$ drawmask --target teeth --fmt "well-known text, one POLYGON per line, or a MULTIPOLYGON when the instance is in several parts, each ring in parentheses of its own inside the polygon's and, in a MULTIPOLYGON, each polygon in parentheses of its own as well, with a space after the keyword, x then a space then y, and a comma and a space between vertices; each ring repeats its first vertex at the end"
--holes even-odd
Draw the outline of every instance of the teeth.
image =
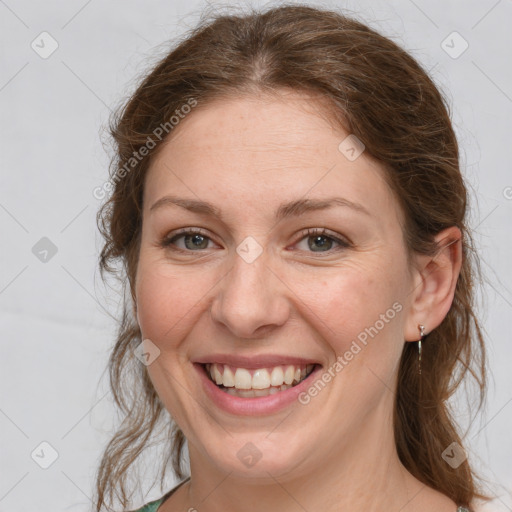
POLYGON ((222 375, 222 384, 226 387, 234 387, 235 385, 235 379, 233 374, 231 370, 226 366, 222 375))
POLYGON ((234 383, 234 387, 238 389, 248 390, 252 388, 252 379, 251 375, 247 369, 241 368, 237 368, 235 374, 234 383))
POLYGON ((212 377, 218 386, 223 384, 223 376, 219 370, 217 366, 218 365, 213 365, 213 372, 212 377))
POLYGON ((257 369, 254 373, 252 377, 252 386, 249 386, 255 389, 260 390, 265 389, 270 387, 270 375, 266 369, 257 369))
POLYGON ((206 365, 206 369, 211 378, 217 385, 226 388, 232 388, 232 391, 243 389, 244 393, 235 392, 239 396, 265 396, 269 394, 273 394, 283 388, 287 389, 297 384, 307 376, 313 369, 314 365, 296 365, 278 366, 271 368, 261 368, 253 370, 249 370, 244 368, 231 368, 227 365, 214 363, 206 365))
POLYGON ((267 389, 261 390, 254 389, 244 390, 239 390, 234 387, 228 388, 220 388, 225 392, 231 395, 240 397, 245 398, 252 398, 265 396, 272 395, 290 388, 293 387, 288 385, 284 384, 282 386, 276 387, 271 387, 267 389))
POLYGON ((295 370, 294 366, 288 366, 285 371, 284 376, 284 382, 289 385, 291 385, 294 379, 295 371, 295 370))
POLYGON ((282 368, 283 367, 278 366, 273 369, 271 374, 270 381, 271 385, 274 386, 279 386, 283 384, 284 380, 284 374, 282 368))

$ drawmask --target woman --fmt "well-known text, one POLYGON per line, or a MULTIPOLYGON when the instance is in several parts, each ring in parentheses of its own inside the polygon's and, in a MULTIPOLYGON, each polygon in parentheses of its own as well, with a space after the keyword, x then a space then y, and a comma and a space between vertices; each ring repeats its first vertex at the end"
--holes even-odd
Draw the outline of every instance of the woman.
POLYGON ((337 12, 290 4, 247 16, 222 16, 204 22, 165 57, 143 81, 111 126, 118 153, 111 170, 112 195, 98 216, 105 242, 100 261, 101 269, 114 271, 112 263, 120 259, 130 293, 110 363, 113 393, 126 418, 105 451, 97 479, 97 509, 117 497, 123 511, 130 507, 126 487, 127 471, 160 426, 167 428, 171 447, 162 465, 162 482, 169 458, 176 476, 183 480, 182 451, 187 440, 191 477, 142 510, 148 511, 379 510, 452 512, 469 509, 481 495, 446 401, 469 372, 478 382, 481 401, 486 387, 483 340, 473 308, 474 255, 466 221, 466 191, 459 167, 458 146, 443 97, 416 61, 387 38, 337 12))

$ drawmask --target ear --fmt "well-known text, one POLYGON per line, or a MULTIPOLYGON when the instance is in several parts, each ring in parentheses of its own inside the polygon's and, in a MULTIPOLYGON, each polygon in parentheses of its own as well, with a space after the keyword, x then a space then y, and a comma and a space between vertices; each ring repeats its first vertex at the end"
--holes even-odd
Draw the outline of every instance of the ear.
POLYGON ((416 341, 420 340, 419 324, 425 325, 425 334, 429 333, 440 325, 447 314, 452 304, 456 285, 462 263, 462 250, 461 233, 459 228, 452 226, 442 231, 436 235, 435 239, 438 244, 439 249, 434 256, 414 255, 415 266, 413 272, 413 287, 411 291, 411 305, 406 322, 404 335, 406 341, 416 341))

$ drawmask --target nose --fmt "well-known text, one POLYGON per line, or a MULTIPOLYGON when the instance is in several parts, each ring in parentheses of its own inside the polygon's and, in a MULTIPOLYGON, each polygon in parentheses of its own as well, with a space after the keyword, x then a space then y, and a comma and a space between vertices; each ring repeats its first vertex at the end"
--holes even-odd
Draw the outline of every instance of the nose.
POLYGON ((213 301, 211 309, 212 319, 221 324, 230 331, 233 336, 241 339, 260 338, 285 323, 289 315, 290 305, 287 295, 288 289, 275 271, 269 267, 265 252, 255 260, 249 263, 235 252, 233 258, 233 264, 231 269, 218 285, 217 294, 213 301))

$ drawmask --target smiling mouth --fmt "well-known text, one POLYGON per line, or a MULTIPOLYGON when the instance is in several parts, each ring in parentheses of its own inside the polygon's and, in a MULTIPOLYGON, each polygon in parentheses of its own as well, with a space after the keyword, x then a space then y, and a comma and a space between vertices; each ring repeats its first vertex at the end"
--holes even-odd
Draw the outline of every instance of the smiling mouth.
POLYGON ((265 368, 249 369, 231 366, 226 364, 212 363, 201 364, 208 378, 221 390, 228 394, 244 398, 252 398, 268 396, 291 388, 299 384, 304 380, 319 366, 318 364, 298 365, 291 364, 287 365, 281 365, 265 368))

